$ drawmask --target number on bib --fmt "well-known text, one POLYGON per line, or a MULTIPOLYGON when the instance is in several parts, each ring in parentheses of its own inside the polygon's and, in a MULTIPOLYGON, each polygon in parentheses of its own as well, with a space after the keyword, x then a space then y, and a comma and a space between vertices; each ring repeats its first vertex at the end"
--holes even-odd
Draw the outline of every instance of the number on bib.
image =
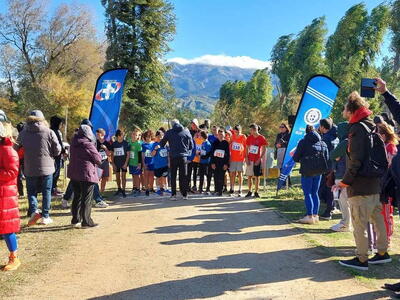
POLYGON ((124 148, 122 147, 118 148, 114 148, 114 156, 124 156, 125 152, 124 153, 124 148))
POLYGON ((207 154, 205 150, 201 150, 201 151, 200 155, 203 156, 205 156, 207 154))
POLYGON ((242 145, 239 143, 236 142, 232 143, 232 150, 237 151, 241 151, 242 149, 242 145))
POLYGON ((151 150, 146 150, 145 153, 145 157, 149 157, 147 158, 152 157, 151 152, 151 150))
POLYGON ((100 151, 99 153, 101 157, 102 160, 106 160, 107 158, 107 153, 106 155, 105 151, 100 151))
POLYGON ((130 157, 131 159, 135 159, 135 151, 131 151, 130 153, 130 157))
POLYGON ((167 157, 168 153, 169 152, 165 149, 160 149, 159 153, 161 158, 162 156, 163 158, 167 157))
POLYGON ((259 147, 255 145, 251 145, 249 149, 249 153, 254 154, 258 154, 259 148, 259 147))
POLYGON ((225 150, 223 150, 217 149, 216 151, 215 149, 214 156, 220 158, 224 158, 225 154, 225 150))

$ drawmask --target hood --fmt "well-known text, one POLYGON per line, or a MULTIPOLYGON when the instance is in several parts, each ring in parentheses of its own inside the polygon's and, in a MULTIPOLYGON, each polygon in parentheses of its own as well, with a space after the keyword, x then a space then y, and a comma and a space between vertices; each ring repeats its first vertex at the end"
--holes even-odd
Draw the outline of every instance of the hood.
MULTIPOLYGON (((42 121, 36 120, 28 121, 30 120, 28 120, 24 128, 26 131, 31 132, 37 132, 41 131, 42 128, 46 126, 45 125, 42 121)), ((34 116, 33 118, 35 118, 34 116)))
POLYGON ((338 137, 337 131, 337 127, 338 126, 334 125, 332 127, 327 133, 323 134, 324 138, 324 140, 328 140, 332 141, 338 137))
POLYGON ((356 123, 372 115, 372 111, 365 107, 361 107, 356 111, 349 122, 351 124, 356 123))
POLYGON ((83 143, 86 141, 88 141, 94 144, 96 143, 96 138, 93 133, 91 127, 87 125, 80 125, 80 126, 76 135, 76 139, 73 140, 79 143, 83 143))
POLYGON ((339 123, 337 127, 337 132, 339 140, 341 141, 347 138, 348 137, 349 129, 349 123, 347 122, 341 122, 343 123, 339 123))
POLYGON ((51 116, 50 123, 50 128, 54 130, 59 130, 60 128, 60 126, 63 120, 59 117, 57 116, 53 116, 52 118, 51 116))
POLYGON ((313 132, 310 132, 306 134, 304 139, 306 142, 314 144, 315 143, 319 141, 321 141, 321 136, 315 131, 311 131, 313 132))
POLYGON ((180 132, 184 130, 182 129, 184 129, 182 125, 178 123, 175 123, 173 126, 173 130, 177 132, 180 132))

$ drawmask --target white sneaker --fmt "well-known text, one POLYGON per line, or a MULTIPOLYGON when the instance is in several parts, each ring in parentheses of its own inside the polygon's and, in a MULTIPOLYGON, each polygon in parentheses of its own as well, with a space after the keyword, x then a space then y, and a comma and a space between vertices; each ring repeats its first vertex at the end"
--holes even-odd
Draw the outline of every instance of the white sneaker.
POLYGON ((64 208, 68 208, 69 206, 68 201, 64 199, 62 201, 62 207, 64 208))
POLYGON ((96 209, 97 208, 107 208, 109 206, 106 202, 102 201, 101 201, 95 204, 96 209))
POLYGON ((48 225, 54 222, 53 221, 50 217, 43 217, 41 223, 43 225, 48 225))
POLYGON ((74 228, 80 228, 81 227, 81 223, 79 222, 80 223, 72 224, 70 225, 74 228))
POLYGON ((182 199, 184 200, 188 200, 188 196, 183 196, 182 199))
POLYGON ((298 220, 299 223, 304 224, 314 224, 315 222, 314 218, 309 216, 307 216, 303 217, 304 218, 298 220))
POLYGON ((350 232, 350 229, 348 227, 341 223, 339 223, 337 224, 332 226, 331 229, 332 230, 336 232, 350 232))
POLYGON ((178 199, 176 195, 172 195, 170 198, 171 201, 177 201, 178 199))

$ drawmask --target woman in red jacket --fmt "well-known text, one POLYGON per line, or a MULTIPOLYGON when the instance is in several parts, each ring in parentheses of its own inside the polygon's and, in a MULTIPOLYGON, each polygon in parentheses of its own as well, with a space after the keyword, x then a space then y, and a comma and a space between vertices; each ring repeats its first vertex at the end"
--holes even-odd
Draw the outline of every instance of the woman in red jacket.
POLYGON ((6 123, 4 124, 0 123, 0 233, 6 242, 8 249, 10 252, 8 264, 3 267, 3 271, 9 271, 16 270, 21 264, 17 256, 17 249, 18 249, 16 233, 20 231, 20 218, 18 206, 18 197, 17 180, 19 168, 19 160, 17 152, 13 148, 13 144, 10 138, 11 134, 11 126, 6 123))

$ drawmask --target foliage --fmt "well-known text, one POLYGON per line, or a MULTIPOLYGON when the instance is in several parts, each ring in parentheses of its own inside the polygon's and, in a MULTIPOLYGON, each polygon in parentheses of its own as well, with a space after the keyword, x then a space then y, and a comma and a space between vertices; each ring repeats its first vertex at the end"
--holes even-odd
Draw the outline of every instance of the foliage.
POLYGON ((171 91, 166 75, 167 67, 162 61, 164 55, 169 49, 168 43, 175 32, 175 17, 173 13, 173 7, 169 2, 162 0, 101 0, 106 12, 106 32, 109 45, 106 52, 106 58, 105 69, 123 67, 129 69, 125 90, 125 95, 120 120, 124 128, 131 128, 136 125, 142 128, 151 127, 163 120, 165 116, 165 98, 171 91))

